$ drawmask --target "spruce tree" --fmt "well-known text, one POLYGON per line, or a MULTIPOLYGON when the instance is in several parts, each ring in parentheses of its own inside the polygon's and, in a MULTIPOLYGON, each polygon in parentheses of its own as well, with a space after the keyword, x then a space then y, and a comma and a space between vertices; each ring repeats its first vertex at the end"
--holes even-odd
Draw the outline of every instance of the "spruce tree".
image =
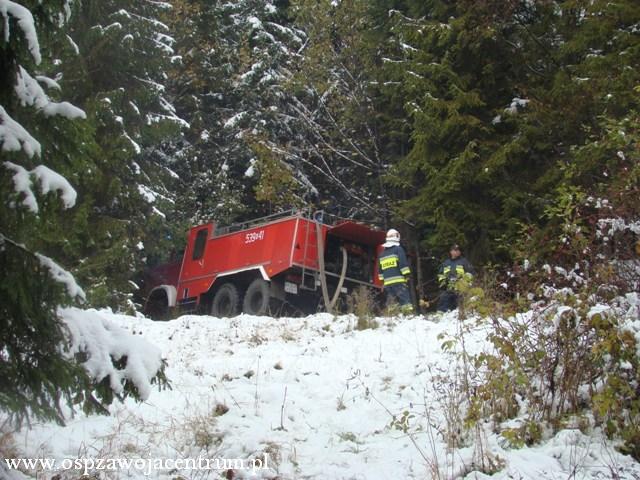
POLYGON ((86 287, 88 298, 93 305, 133 309, 132 294, 137 293, 137 286, 131 282, 142 267, 144 259, 170 247, 166 240, 170 233, 166 215, 173 209, 176 174, 173 170, 175 160, 166 154, 181 137, 181 129, 188 125, 176 115, 166 84, 169 70, 174 59, 173 40, 168 27, 160 20, 169 7, 167 3, 106 0, 81 2, 69 25, 67 48, 59 53, 65 58, 61 75, 73 82, 72 100, 87 111, 92 128, 89 157, 94 163, 90 174, 78 177, 77 185, 82 200, 73 220, 78 239, 69 255, 69 261, 78 277, 86 287))
POLYGON ((545 207, 556 199, 556 190, 562 185, 592 182, 601 162, 595 158, 584 164, 574 156, 579 147, 597 140, 602 132, 600 115, 621 118, 624 109, 635 106, 633 84, 638 81, 632 65, 637 61, 637 36, 633 32, 638 13, 633 1, 613 4, 605 2, 406 2, 390 14, 392 38, 396 46, 395 56, 383 66, 390 95, 399 96, 411 121, 410 153, 398 160, 388 180, 406 196, 399 204, 400 215, 414 223, 424 239, 424 246, 434 252, 443 252, 451 241, 469 245, 471 256, 479 260, 506 260, 513 257, 513 247, 528 225, 543 226, 545 207))
MULTIPOLYGON (((276 139, 291 138, 290 121, 283 114, 282 104, 286 101, 283 85, 289 75, 288 66, 301 40, 289 26, 286 11, 278 2, 246 0, 232 3, 190 2, 179 1, 174 3, 171 24, 176 31, 176 50, 181 59, 172 75, 173 84, 178 112, 188 120, 191 126, 179 153, 184 162, 177 166, 183 193, 176 201, 176 216, 188 219, 191 223, 213 219, 223 224, 269 212, 268 200, 261 204, 256 193, 267 178, 272 178, 274 158, 279 164, 277 178, 297 178, 298 172, 282 160, 282 155, 265 147, 276 139), (260 175, 266 166, 271 172, 264 177, 260 175)), ((297 194, 292 197, 294 204, 300 204, 297 194)), ((299 179, 290 185, 298 185, 303 181, 299 179)))
POLYGON ((67 290, 55 277, 63 271, 51 259, 43 255, 41 248, 46 247, 46 238, 61 209, 71 207, 75 202, 75 191, 59 172, 68 172, 72 167, 70 158, 61 152, 75 134, 84 131, 75 119, 85 117, 83 112, 70 104, 54 102, 43 90, 48 86, 55 93, 59 87, 55 81, 45 75, 55 62, 49 55, 48 47, 65 32, 60 26, 70 15, 69 3, 60 1, 41 5, 37 2, 27 2, 24 6, 11 1, 3 13, 0 49, 0 114, 0 145, 3 161, 0 171, 0 189, 2 201, 0 205, 0 267, 2 274, 0 285, 3 300, 0 309, 0 408, 7 411, 18 424, 31 416, 44 419, 62 419, 62 403, 70 404, 87 379, 82 368, 62 355, 66 339, 57 312, 58 306, 83 296, 81 290, 67 290), (55 136, 59 143, 50 145, 44 142, 55 136))
MULTIPOLYGON (((69 332, 63 323, 61 307, 82 301, 87 298, 70 273, 59 265, 69 265, 83 246, 79 231, 91 228, 89 220, 95 206, 84 197, 81 189, 74 189, 87 177, 97 173, 95 129, 83 110, 57 98, 65 94, 65 84, 73 79, 60 74, 61 54, 67 46, 76 49, 66 32, 72 14, 71 1, 35 2, 5 2, 2 12, 0 51, 0 147, 3 156, 0 171, 0 257, 2 302, 0 313, 0 407, 18 424, 30 418, 64 420, 64 408, 82 402, 87 411, 104 410, 114 397, 113 385, 107 380, 90 378, 81 364, 85 359, 73 357, 68 350, 69 332)), ((130 382, 123 386, 122 397, 131 394, 138 399, 137 387, 130 382)), ((164 380, 161 372, 156 380, 164 380)))

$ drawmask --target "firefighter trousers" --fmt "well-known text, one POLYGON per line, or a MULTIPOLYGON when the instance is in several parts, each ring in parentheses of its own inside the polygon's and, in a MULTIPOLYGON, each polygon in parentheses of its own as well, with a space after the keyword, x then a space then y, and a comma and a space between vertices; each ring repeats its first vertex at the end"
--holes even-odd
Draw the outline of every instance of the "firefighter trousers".
POLYGON ((387 304, 391 303, 395 301, 404 309, 413 308, 411 301, 410 294, 408 287, 406 283, 398 283, 390 285, 384 287, 385 292, 387 297, 387 304))

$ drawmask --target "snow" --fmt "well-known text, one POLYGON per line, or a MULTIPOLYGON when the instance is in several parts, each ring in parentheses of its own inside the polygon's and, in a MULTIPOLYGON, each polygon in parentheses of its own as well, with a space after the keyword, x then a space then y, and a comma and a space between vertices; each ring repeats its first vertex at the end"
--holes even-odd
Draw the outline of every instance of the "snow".
POLYGON ((41 153, 41 144, 33 137, 17 122, 12 119, 0 104, 0 142, 3 151, 18 151, 22 150, 26 153, 28 157, 32 157, 41 153))
POLYGON ((19 67, 15 89, 18 98, 23 106, 33 106, 39 110, 43 111, 46 116, 54 116, 58 115, 71 119, 78 119, 76 118, 86 119, 86 115, 84 111, 67 102, 52 102, 39 84, 23 67, 19 67))
POLYGON ((598 222, 598 229, 597 233, 599 237, 606 235, 610 237, 619 232, 623 232, 630 231, 636 235, 640 235, 640 220, 632 221, 628 221, 622 218, 610 218, 608 219, 600 219, 598 222))
POLYGON ((137 115, 141 115, 139 114, 141 113, 138 107, 133 101, 129 101, 129 104, 133 109, 137 115))
POLYGON ((31 174, 35 176, 40 183, 42 193, 46 194, 50 192, 58 191, 62 192, 60 196, 63 202, 65 208, 70 208, 74 206, 76 201, 77 195, 76 191, 64 177, 54 171, 43 165, 39 165, 31 171, 31 174))
POLYGON ((162 51, 163 49, 164 53, 170 56, 174 55, 175 52, 173 48, 162 41, 163 40, 168 36, 165 35, 157 34, 156 39, 155 37, 154 42, 162 51))
POLYGON ((628 331, 634 335, 637 347, 636 355, 640 356, 640 295, 637 293, 630 293, 626 295, 625 302, 621 302, 617 307, 618 313, 620 315, 625 319, 619 330, 622 331, 628 331))
POLYGON ((400 45, 403 50, 405 50, 413 52, 417 52, 419 50, 414 47, 405 43, 401 42, 400 41, 400 45))
POLYGON ((171 10, 173 7, 170 3, 166 2, 159 1, 147 0, 147 2, 152 4, 158 7, 159 8, 166 10, 171 10))
POLYGON ((32 176, 39 182, 42 194, 46 194, 52 192, 59 191, 65 208, 70 208, 74 206, 77 198, 77 193, 65 178, 42 164, 29 171, 23 167, 10 162, 4 162, 3 165, 8 169, 16 172, 13 177, 14 189, 18 194, 22 194, 24 198, 22 203, 33 213, 37 213, 39 209, 35 195, 32 189, 32 176))
POLYGON ((128 19, 136 18, 153 26, 165 31, 169 31, 170 30, 168 26, 160 21, 156 19, 143 16, 132 13, 124 9, 119 10, 112 15, 120 15, 125 17, 128 19))
POLYGON ((71 358, 80 353, 86 354, 88 358, 82 365, 94 381, 98 383, 105 379, 109 379, 109 383, 115 394, 123 394, 125 382, 133 382, 142 400, 148 399, 151 394, 152 386, 151 381, 163 364, 160 350, 142 338, 130 333, 112 321, 108 316, 94 310, 82 310, 75 308, 64 308, 59 310, 59 316, 68 329, 70 346, 66 354, 71 358), (116 368, 113 363, 122 359, 126 356, 126 366, 122 369, 116 368))
POLYGON ((72 274, 61 267, 49 257, 36 253, 36 255, 41 265, 48 269, 53 279, 58 282, 63 284, 67 290, 67 294, 73 299, 78 298, 84 301, 86 296, 83 290, 76 282, 72 274))
POLYGON ((11 162, 3 162, 3 164, 6 168, 15 172, 14 176, 12 178, 14 185, 14 191, 18 194, 24 197, 22 203, 30 212, 37 213, 39 209, 36 198, 31 188, 32 184, 30 174, 24 167, 15 164, 11 162))
POLYGON ((517 97, 516 97, 514 98, 513 98, 511 103, 509 107, 505 108, 505 113, 508 113, 514 115, 518 113, 519 109, 524 108, 525 108, 530 101, 530 100, 517 97))
POLYGON ((190 124, 186 121, 178 116, 172 115, 172 116, 161 114, 153 113, 155 114, 147 114, 146 119, 147 124, 151 125, 155 123, 159 123, 164 121, 168 121, 177 124, 186 129, 190 128, 190 124))
POLYGON ((262 23, 257 17, 253 16, 248 16, 247 21, 251 26, 252 28, 257 29, 261 29, 263 28, 262 23))
POLYGON ((232 116, 232 117, 225 121, 224 126, 226 128, 232 128, 236 126, 247 114, 248 113, 243 111, 237 114, 232 116))
POLYGON ((612 310, 611 306, 604 304, 597 304, 592 307, 591 308, 587 314, 587 318, 591 319, 596 315, 605 316, 607 316, 602 314, 608 314, 612 310))
POLYGON ((154 206, 152 208, 153 213, 165 219, 166 219, 166 215, 161 211, 154 206))
MULTIPOLYGON (((471 467, 476 457, 473 440, 452 453, 442 435, 451 403, 445 394, 461 367, 460 347, 444 341, 464 326, 468 331, 465 342, 466 351, 474 355, 489 348, 486 327, 470 320, 461 325, 455 311, 445 315, 378 318, 378 329, 356 330, 356 317, 319 314, 302 318, 274 318, 243 315, 231 319, 189 315, 167 322, 154 322, 141 316, 125 316, 106 311, 67 309, 62 312, 74 336, 74 351, 91 342, 101 347, 91 351, 96 362, 89 365, 97 377, 108 374, 122 384, 124 373, 109 370, 109 356, 130 352, 136 366, 127 374, 144 384, 159 363, 158 347, 167 362, 167 373, 173 389, 160 392, 147 384, 145 403, 138 404, 131 400, 111 406, 111 417, 87 417, 80 413, 63 427, 53 423, 35 424, 32 430, 13 433, 21 455, 27 458, 75 459, 79 458, 196 459, 251 459, 268 457, 269 469, 236 472, 236 479, 417 479, 434 478, 433 465, 439 467, 437 478, 488 478, 471 467), (394 420, 402 419, 406 411, 408 431, 392 427, 394 420)), ((613 472, 621 479, 639 478, 640 464, 618 453, 598 430, 587 436, 572 428, 562 430, 535 447, 512 448, 488 426, 483 431, 485 450, 505 464, 491 479, 610 478, 613 472)), ((130 466, 112 478, 217 478, 216 474, 185 469, 148 471, 130 466)))
POLYGON ((263 66, 263 62, 258 62, 253 65, 252 65, 250 70, 247 72, 241 75, 240 78, 244 81, 256 74, 263 66))
POLYGON ((145 198, 148 203, 153 203, 157 200, 158 194, 146 186, 139 183, 138 188, 138 192, 145 198))
POLYGON ((55 89, 60 91, 62 89, 61 88, 58 82, 48 77, 42 75, 38 75, 35 77, 38 82, 43 83, 50 89, 55 89))
POLYGON ((15 18, 27 41, 28 49, 32 56, 36 64, 40 64, 42 60, 40 50, 38 38, 33 17, 30 11, 25 7, 9 0, 0 0, 0 13, 4 20, 4 41, 8 44, 10 37, 10 30, 9 15, 15 18))
POLYGON ((136 154, 139 155, 141 154, 142 150, 138 143, 133 140, 127 133, 124 133, 124 137, 130 142, 133 147, 136 154))
POLYGON ((255 166, 256 162, 257 162, 255 158, 251 158, 253 159, 250 159, 250 164, 248 168, 246 170, 244 174, 245 177, 250 178, 254 176, 255 174, 255 166))
POLYGON ((79 47, 73 39, 68 35, 66 35, 66 37, 73 50, 76 55, 80 55, 80 51, 79 47))

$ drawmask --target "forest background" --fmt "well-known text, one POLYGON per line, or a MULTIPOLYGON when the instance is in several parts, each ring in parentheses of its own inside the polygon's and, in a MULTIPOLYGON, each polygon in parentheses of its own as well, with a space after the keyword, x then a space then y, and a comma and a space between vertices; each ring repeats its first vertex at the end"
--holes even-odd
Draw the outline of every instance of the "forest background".
MULTIPOLYGON (((88 303, 95 307, 132 308, 141 272, 183 247, 186 228, 208 219, 227 224, 296 207, 306 207, 399 229, 420 275, 417 284, 422 293, 435 286, 434 269, 453 241, 462 244, 474 264, 508 266, 525 259, 532 264, 573 262, 565 248, 565 236, 588 235, 590 211, 584 200, 605 201, 630 217, 638 210, 630 190, 637 193, 640 32, 640 6, 634 1, 360 1, 132 1, 118 0, 70 2, 22 2, 34 15, 43 58, 33 59, 28 38, 20 33, 19 18, 6 14, 0 51, 0 101, 5 113, 32 134, 42 147, 38 155, 3 143, 0 216, 4 237, 53 258, 73 274, 86 291, 88 303), (41 163, 64 176, 78 193, 74 208, 67 209, 53 190, 33 187, 34 193, 17 187, 15 164, 30 172, 41 163), (68 101, 86 114, 80 119, 50 116, 15 92, 22 71, 31 72, 52 99, 68 101), (31 193, 39 197, 39 210, 24 208, 31 193)), ((11 273, 2 281, 15 286, 11 273)))

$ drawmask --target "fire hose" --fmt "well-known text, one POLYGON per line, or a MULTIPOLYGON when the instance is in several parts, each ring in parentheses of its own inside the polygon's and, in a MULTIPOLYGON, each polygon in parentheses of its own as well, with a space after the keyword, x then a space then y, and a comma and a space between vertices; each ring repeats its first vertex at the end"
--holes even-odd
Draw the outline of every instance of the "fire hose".
POLYGON ((332 313, 342 288, 346 276, 348 259, 347 251, 344 247, 340 247, 343 255, 342 268, 337 287, 331 300, 329 297, 324 260, 324 245, 322 233, 322 225, 318 220, 316 223, 318 262, 320 274, 320 281, 325 307, 328 313, 332 313))

